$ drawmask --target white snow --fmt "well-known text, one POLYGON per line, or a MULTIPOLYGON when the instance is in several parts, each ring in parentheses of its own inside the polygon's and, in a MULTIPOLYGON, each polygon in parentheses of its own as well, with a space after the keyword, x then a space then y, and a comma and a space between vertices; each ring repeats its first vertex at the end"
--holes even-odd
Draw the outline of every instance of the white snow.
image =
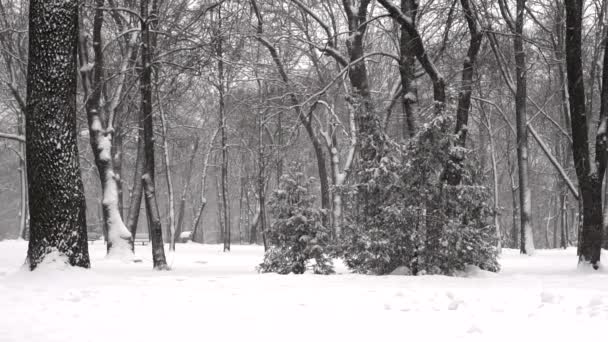
POLYGON ((193 232, 191 231, 184 231, 180 233, 179 238, 182 239, 190 239, 192 235, 193 232))
POLYGON ((259 247, 233 245, 231 253, 223 253, 220 245, 185 244, 169 255, 172 272, 152 271, 149 246, 136 249, 142 263, 129 263, 105 257, 105 245, 97 243, 90 245, 92 270, 45 266, 32 273, 22 267, 27 247, 26 241, 2 241, 0 247, 0 342, 23 341, 101 341, 105 342, 140 341, 309 341, 572 341, 595 337, 599 341, 604 336, 608 320, 608 271, 577 270, 575 250, 538 251, 533 257, 519 255, 517 251, 504 249, 501 274, 493 274, 471 267, 460 277, 428 276, 369 276, 350 274, 339 264, 337 276, 257 274, 254 267, 262 260, 263 249, 259 247))

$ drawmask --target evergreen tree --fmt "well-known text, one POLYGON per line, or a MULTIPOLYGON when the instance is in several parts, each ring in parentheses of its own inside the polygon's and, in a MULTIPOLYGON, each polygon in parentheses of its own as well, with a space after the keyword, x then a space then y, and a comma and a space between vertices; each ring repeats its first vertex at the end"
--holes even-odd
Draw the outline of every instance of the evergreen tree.
POLYGON ((284 174, 281 178, 280 188, 273 193, 270 202, 270 211, 275 219, 267 235, 271 246, 265 254, 264 261, 259 268, 261 272, 275 272, 281 274, 287 274, 291 273, 302 274, 310 266, 315 274, 328 274, 333 273, 333 265, 328 253, 331 229, 323 225, 323 211, 315 206, 315 198, 311 195, 312 179, 307 179, 301 172, 296 172, 293 176, 284 174), (308 265, 310 260, 314 260, 314 264, 308 265))
POLYGON ((365 168, 358 172, 367 174, 363 181, 346 190, 353 200, 349 210, 352 214, 342 237, 340 251, 347 265, 357 273, 386 274, 404 265, 413 274, 439 274, 452 275, 470 264, 491 271, 498 271, 496 233, 492 223, 493 211, 489 204, 490 192, 483 184, 481 175, 474 173, 476 167, 472 158, 466 158, 461 170, 462 178, 460 185, 450 185, 444 182, 441 172, 456 148, 458 153, 469 153, 455 144, 456 135, 447 133, 452 121, 447 115, 440 115, 422 128, 419 133, 404 146, 393 145, 390 152, 381 161, 377 168, 365 168))

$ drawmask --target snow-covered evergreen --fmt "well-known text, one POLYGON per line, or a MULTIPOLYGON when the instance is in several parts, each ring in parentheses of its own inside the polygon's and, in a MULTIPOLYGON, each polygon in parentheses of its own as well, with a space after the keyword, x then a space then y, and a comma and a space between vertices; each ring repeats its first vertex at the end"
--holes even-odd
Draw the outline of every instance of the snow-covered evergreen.
POLYGON ((469 156, 462 169, 463 181, 459 186, 450 186, 444 180, 442 172, 449 161, 449 154, 455 152, 451 149, 455 136, 448 132, 452 122, 448 117, 439 116, 423 127, 417 136, 404 147, 393 145, 392 151, 382 158, 378 166, 360 169, 359 176, 363 181, 344 191, 349 192, 351 198, 350 217, 341 240, 341 252, 347 265, 359 273, 388 274, 400 267, 407 267, 412 274, 440 274, 451 275, 472 265, 491 271, 499 270, 496 232, 492 222, 493 212, 489 202, 491 193, 483 184, 481 175, 474 173, 474 156, 469 156))
POLYGON ((260 272, 274 272, 282 274, 287 274, 291 273, 302 274, 309 268, 316 274, 326 274, 333 273, 333 266, 332 261, 328 254, 331 230, 322 224, 323 212, 316 206, 314 197, 311 193, 311 187, 314 179, 306 178, 301 172, 296 172, 292 175, 282 175, 280 188, 273 192, 270 203, 270 209, 274 219, 271 229, 265 233, 271 247, 266 251, 263 263, 259 266, 260 272))

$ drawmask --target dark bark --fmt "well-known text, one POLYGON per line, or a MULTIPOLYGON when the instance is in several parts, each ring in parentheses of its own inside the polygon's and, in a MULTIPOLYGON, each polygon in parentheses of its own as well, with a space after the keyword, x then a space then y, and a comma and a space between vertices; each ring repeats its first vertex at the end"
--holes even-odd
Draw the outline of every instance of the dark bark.
POLYGON ((144 160, 143 131, 142 120, 137 120, 139 121, 137 153, 133 181, 133 186, 131 190, 127 220, 127 227, 131 233, 132 241, 135 239, 141 207, 141 203, 143 194, 143 184, 141 180, 144 172, 144 160))
POLYGON ((80 172, 77 142, 76 119, 78 21, 78 1, 72 0, 51 3, 39 0, 31 0, 29 10, 29 25, 30 29, 27 88, 26 135, 27 168, 30 218, 30 238, 27 255, 27 261, 32 271, 50 253, 56 251, 65 256, 70 265, 89 268, 90 264, 88 251, 84 193, 80 172))
MULTIPOLYGON (((413 44, 412 40, 414 39, 402 25, 400 30, 399 53, 400 51, 399 70, 401 79, 402 95, 402 104, 405 116, 404 119, 405 124, 403 130, 403 138, 413 137, 416 132, 416 122, 414 104, 416 102, 417 92, 414 82, 415 78, 414 74, 415 68, 415 56, 413 50, 413 44)), ((414 26, 416 20, 418 5, 415 0, 401 0, 401 11, 412 19, 414 26)))
POLYGON ((154 3, 152 12, 148 16, 148 0, 142 0, 140 14, 142 18, 141 27, 142 42, 141 49, 141 63, 140 86, 142 101, 140 112, 140 119, 143 125, 144 165, 144 172, 142 178, 144 184, 146 197, 146 210, 148 217, 148 223, 151 232, 153 263, 154 269, 160 270, 164 270, 169 268, 166 262, 162 234, 162 230, 159 212, 154 190, 155 186, 154 137, 152 107, 152 86, 151 82, 152 70, 151 64, 154 46, 151 45, 152 41, 150 32, 157 18, 156 7, 154 3))
MULTIPOLYGON (((457 146, 464 148, 466 144, 470 108, 471 102, 473 79, 475 68, 476 59, 480 49, 483 38, 483 34, 479 29, 477 25, 477 20, 468 0, 460 0, 468 26, 470 37, 470 41, 467 53, 463 63, 461 89, 459 93, 457 106, 455 132, 457 136, 457 146)), ((454 149, 450 154, 450 159, 445 174, 448 185, 457 185, 461 183, 462 179, 462 169, 465 156, 461 149, 454 149)))
POLYGON ((433 83, 433 96, 435 104, 434 107, 436 114, 442 113, 445 108, 446 102, 445 81, 437 69, 427 53, 420 34, 414 24, 414 20, 402 12, 388 0, 378 0, 379 3, 388 11, 389 15, 405 29, 411 37, 412 47, 417 59, 433 83))
POLYGON ((221 5, 217 7, 218 11, 218 35, 216 52, 218 57, 218 83, 217 87, 219 94, 219 119, 221 138, 221 193, 223 212, 223 217, 220 219, 223 220, 223 252, 230 251, 231 237, 231 227, 229 214, 228 191, 228 153, 226 127, 225 94, 225 79, 223 55, 223 46, 221 9, 221 5))
MULTIPOLYGON (((600 114, 600 125, 598 129, 596 140, 596 167, 592 170, 589 148, 587 115, 585 103, 585 92, 582 59, 582 26, 583 0, 565 0, 566 16, 566 56, 569 100, 573 147, 573 157, 582 200, 582 226, 580 231, 578 252, 579 256, 579 263, 590 263, 596 270, 599 266, 602 238, 602 183, 606 166, 606 110, 608 110, 608 87, 603 87, 600 114)), ((603 81, 608 80, 608 56, 604 57, 603 81)))

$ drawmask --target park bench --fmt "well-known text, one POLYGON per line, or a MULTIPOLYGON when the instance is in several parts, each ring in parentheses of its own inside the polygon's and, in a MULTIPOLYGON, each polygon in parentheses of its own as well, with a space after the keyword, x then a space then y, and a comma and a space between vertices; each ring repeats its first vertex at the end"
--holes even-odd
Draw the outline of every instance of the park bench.
POLYGON ((134 241, 134 245, 139 245, 143 246, 148 245, 150 241, 149 236, 149 235, 145 233, 140 233, 142 234, 136 234, 134 241))

